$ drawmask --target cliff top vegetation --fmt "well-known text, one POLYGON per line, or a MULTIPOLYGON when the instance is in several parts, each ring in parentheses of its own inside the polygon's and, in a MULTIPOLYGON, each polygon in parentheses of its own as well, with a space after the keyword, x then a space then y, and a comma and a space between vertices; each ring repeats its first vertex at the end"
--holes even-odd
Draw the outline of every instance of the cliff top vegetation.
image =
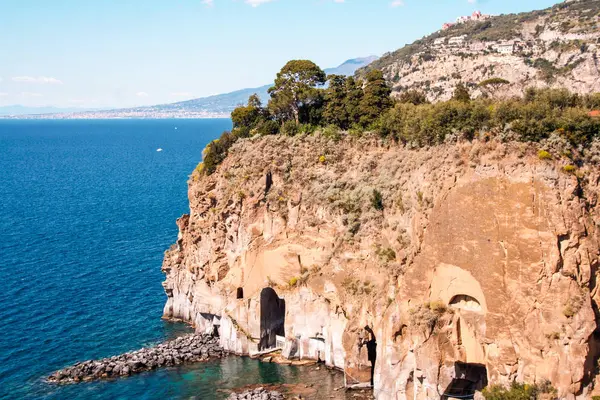
POLYGON ((232 114, 233 129, 209 144, 203 153, 203 163, 199 165, 198 172, 212 174, 227 155, 228 150, 238 139, 261 135, 283 135, 292 136, 320 132, 336 141, 344 134, 359 136, 366 132, 375 132, 383 138, 412 147, 436 145, 451 140, 471 140, 476 137, 495 138, 506 141, 541 141, 553 135, 571 146, 585 146, 600 134, 600 119, 593 116, 590 111, 600 108, 600 94, 578 95, 563 89, 526 89, 524 97, 501 100, 494 98, 494 85, 504 84, 503 79, 491 79, 480 84, 489 88, 486 96, 471 100, 468 88, 461 83, 456 86, 453 98, 448 101, 430 104, 422 92, 408 91, 397 100, 390 97, 391 91, 379 70, 369 71, 364 80, 336 75, 327 76, 316 64, 307 60, 294 60, 285 65, 278 74, 273 87, 269 90, 271 98, 265 107, 255 95, 250 96, 247 105, 236 108, 232 114))

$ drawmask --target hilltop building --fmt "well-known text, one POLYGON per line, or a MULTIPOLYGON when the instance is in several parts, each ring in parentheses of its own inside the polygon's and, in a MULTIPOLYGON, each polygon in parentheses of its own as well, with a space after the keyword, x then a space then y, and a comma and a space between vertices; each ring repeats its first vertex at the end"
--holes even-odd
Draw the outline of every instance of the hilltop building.
POLYGON ((462 24, 467 22, 476 21, 481 21, 486 20, 492 17, 492 15, 482 14, 481 11, 475 11, 469 16, 461 16, 457 18, 455 23, 447 22, 449 23, 444 23, 442 26, 442 30, 446 30, 453 26, 457 24, 462 24))

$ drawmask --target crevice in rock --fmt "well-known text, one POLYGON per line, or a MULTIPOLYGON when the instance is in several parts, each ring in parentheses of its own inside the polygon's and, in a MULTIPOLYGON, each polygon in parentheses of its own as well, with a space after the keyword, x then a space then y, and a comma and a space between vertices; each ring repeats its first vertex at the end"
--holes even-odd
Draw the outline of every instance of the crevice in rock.
POLYGON ((265 196, 269 192, 273 184, 272 172, 270 171, 268 171, 265 178, 265 196))

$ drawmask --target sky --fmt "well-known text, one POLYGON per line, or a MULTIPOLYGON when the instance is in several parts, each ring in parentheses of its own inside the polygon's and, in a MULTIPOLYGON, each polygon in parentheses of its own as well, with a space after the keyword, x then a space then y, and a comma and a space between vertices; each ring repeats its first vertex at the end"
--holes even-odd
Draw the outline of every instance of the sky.
POLYGON ((477 10, 491 14, 513 13, 549 7, 558 0, 0 0, 0 106, 12 105, 101 108, 168 103, 272 83, 278 70, 290 59, 310 59, 323 68, 334 67, 351 58, 382 54, 399 48, 439 29, 441 24, 477 10))

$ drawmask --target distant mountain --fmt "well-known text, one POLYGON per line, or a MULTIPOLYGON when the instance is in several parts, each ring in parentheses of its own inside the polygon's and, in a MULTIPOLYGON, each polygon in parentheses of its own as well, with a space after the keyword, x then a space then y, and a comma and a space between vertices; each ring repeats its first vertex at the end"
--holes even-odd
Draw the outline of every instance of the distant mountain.
MULTIPOLYGON (((249 97, 253 94, 257 94, 263 102, 267 102, 269 98, 268 90, 273 84, 268 84, 260 87, 244 89, 224 94, 216 95, 169 104, 154 106, 137 108, 138 110, 143 109, 151 109, 167 111, 207 111, 207 112, 228 114, 239 105, 246 104, 249 97)), ((379 58, 376 56, 351 59, 334 68, 329 68, 324 70, 326 74, 333 74, 350 76, 354 74, 356 70, 366 66, 379 58)))
POLYGON ((28 107, 20 105, 11 105, 9 106, 0 106, 0 116, 5 116, 12 115, 16 116, 34 114, 48 114, 65 113, 69 113, 89 111, 91 109, 77 108, 68 108, 46 107, 28 107))
MULTIPOLYGON (((82 112, 81 110, 73 111, 54 110, 54 114, 47 114, 39 111, 1 114, 0 115, 12 115, 21 118, 91 119, 112 118, 206 118, 229 117, 230 113, 238 106, 247 102, 249 96, 256 93, 264 103, 269 99, 268 89, 273 85, 269 84, 260 87, 243 89, 228 93, 199 98, 175 103, 122 109, 82 112), (46 114, 44 115, 26 115, 27 114, 46 114)), ((353 75, 357 69, 366 66, 379 58, 375 56, 351 59, 334 68, 325 69, 326 74, 353 75)))
POLYGON ((370 56, 368 57, 351 59, 346 61, 337 67, 333 68, 325 69, 325 71, 328 75, 331 74, 344 75, 348 76, 353 75, 359 69, 366 66, 379 59, 379 57, 375 56, 370 56))

